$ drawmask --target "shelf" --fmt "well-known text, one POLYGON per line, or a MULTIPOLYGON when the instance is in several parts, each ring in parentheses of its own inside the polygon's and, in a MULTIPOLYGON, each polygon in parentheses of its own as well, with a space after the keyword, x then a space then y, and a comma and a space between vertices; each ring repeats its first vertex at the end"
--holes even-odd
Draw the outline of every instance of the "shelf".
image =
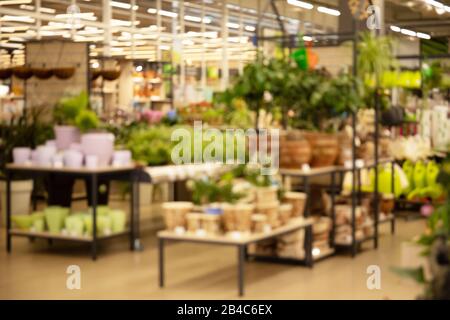
MULTIPOLYGON (((19 236, 23 237, 36 238, 51 239, 68 241, 85 242, 89 243, 93 241, 93 236, 73 236, 60 234, 56 234, 48 232, 36 232, 17 229, 12 229, 8 232, 13 236, 19 236)), ((107 239, 120 236, 129 234, 130 230, 125 230, 125 231, 108 235, 97 236, 97 240, 107 239)))
POLYGON ((313 255, 313 260, 315 261, 319 261, 328 257, 334 255, 335 251, 334 248, 333 248, 330 247, 325 250, 320 252, 321 253, 317 255, 313 255))

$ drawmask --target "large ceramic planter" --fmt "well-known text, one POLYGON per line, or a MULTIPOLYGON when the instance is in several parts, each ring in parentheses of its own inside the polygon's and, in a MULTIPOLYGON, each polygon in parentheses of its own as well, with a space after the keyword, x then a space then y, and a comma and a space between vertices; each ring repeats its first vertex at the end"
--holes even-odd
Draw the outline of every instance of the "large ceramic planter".
POLYGON ((73 126, 56 126, 55 125, 54 130, 56 141, 56 145, 59 151, 60 150, 65 150, 70 148, 72 144, 79 143, 80 141, 80 133, 79 129, 73 126))
POLYGON ((312 167, 321 167, 330 166, 335 164, 339 153, 339 145, 337 137, 334 135, 325 133, 317 132, 304 132, 304 136, 308 141, 310 145, 312 153, 312 157, 311 162, 312 167))
POLYGON ((301 168, 303 164, 308 164, 311 159, 311 148, 308 141, 304 138, 300 131, 291 131, 280 136, 280 167, 283 168, 293 169, 297 169, 301 168))
POLYGON ((91 156, 96 156, 98 160, 98 166, 106 166, 110 165, 112 158, 114 150, 114 135, 109 133, 89 133, 81 135, 81 149, 83 153, 86 157, 91 156))
MULTIPOLYGON (((11 181, 11 215, 24 215, 29 213, 30 203, 33 186, 33 180, 26 180, 22 181, 11 181)), ((6 181, 0 181, 1 209, 2 219, 1 217, 0 223, 2 226, 6 226, 6 181)))

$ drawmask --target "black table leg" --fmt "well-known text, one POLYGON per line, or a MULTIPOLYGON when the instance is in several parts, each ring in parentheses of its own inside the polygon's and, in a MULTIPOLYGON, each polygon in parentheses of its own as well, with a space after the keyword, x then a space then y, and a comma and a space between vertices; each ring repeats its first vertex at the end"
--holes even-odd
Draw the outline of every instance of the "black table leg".
POLYGON ((92 260, 96 261, 97 257, 97 199, 98 187, 97 178, 98 178, 96 174, 93 174, 91 178, 92 201, 92 217, 93 221, 92 225, 93 227, 92 232, 93 234, 91 246, 92 253, 92 260))
POLYGON ((164 287, 165 274, 164 273, 164 239, 159 239, 159 285, 161 288, 164 287))
POLYGON ((131 230, 130 249, 133 250, 142 251, 143 247, 140 240, 140 233, 139 208, 140 195, 139 194, 139 185, 137 175, 134 173, 132 173, 131 186, 131 223, 131 230))
POLYGON ((334 247, 335 241, 336 222, 335 207, 335 200, 336 176, 334 171, 331 175, 331 210, 332 228, 330 242, 331 247, 334 247))
POLYGON ((312 226, 309 226, 305 228, 305 243, 304 247, 305 251, 305 263, 307 267, 312 268, 314 264, 314 261, 312 253, 313 247, 313 233, 312 226))
POLYGON ((8 171, 6 174, 6 207, 7 233, 6 231, 7 237, 6 241, 7 247, 7 252, 10 253, 12 248, 11 237, 10 231, 11 229, 11 175, 8 171))
POLYGON ((245 245, 241 245, 239 246, 238 247, 238 281, 239 295, 241 298, 244 294, 244 273, 245 253, 245 245))
MULTIPOLYGON (((392 170, 391 173, 391 183, 392 183, 391 187, 394 200, 394 204, 395 202, 395 160, 391 165, 392 170)), ((393 217, 391 221, 391 234, 395 234, 395 224, 396 224, 394 211, 395 209, 395 205, 392 213, 393 217)))

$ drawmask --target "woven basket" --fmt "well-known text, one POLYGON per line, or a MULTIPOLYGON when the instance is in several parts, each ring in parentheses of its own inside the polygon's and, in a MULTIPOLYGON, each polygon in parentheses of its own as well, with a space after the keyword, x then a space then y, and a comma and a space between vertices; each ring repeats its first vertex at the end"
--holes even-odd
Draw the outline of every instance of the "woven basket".
POLYGON ((178 227, 186 227, 186 215, 191 211, 193 207, 193 203, 189 202, 167 202, 162 205, 165 223, 168 230, 173 230, 178 227))
POLYGON ((302 217, 304 214, 305 205, 306 205, 307 196, 305 193, 295 192, 286 192, 283 197, 283 203, 287 203, 292 205, 292 217, 302 217))

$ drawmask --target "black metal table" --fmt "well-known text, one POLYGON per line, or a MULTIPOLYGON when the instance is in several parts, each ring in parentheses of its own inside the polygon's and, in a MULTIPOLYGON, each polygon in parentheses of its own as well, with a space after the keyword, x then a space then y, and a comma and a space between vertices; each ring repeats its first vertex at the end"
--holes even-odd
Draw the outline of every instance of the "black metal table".
MULTIPOLYGON (((238 264, 238 288, 239 296, 244 296, 244 264, 248 257, 247 250, 248 245, 271 239, 304 229, 312 229, 312 219, 296 218, 286 225, 267 233, 261 233, 246 235, 238 238, 225 235, 211 236, 199 236, 194 234, 188 233, 179 234, 173 231, 162 231, 158 233, 159 251, 159 284, 161 288, 165 286, 164 255, 164 246, 166 241, 172 241, 219 245, 226 246, 233 246, 237 248, 238 264)), ((305 264, 312 267, 311 242, 305 241, 305 264)))
POLYGON ((141 249, 139 234, 139 192, 138 183, 143 176, 148 182, 151 178, 142 174, 142 171, 138 169, 133 165, 120 167, 108 167, 92 169, 84 168, 77 168, 77 169, 9 164, 6 167, 6 205, 7 227, 7 250, 9 254, 12 249, 12 236, 18 236, 32 238, 42 238, 50 240, 61 240, 90 243, 92 259, 96 261, 97 255, 98 241, 118 236, 129 235, 131 250, 141 249), (40 176, 44 176, 49 174, 60 175, 75 178, 90 178, 91 190, 98 190, 98 179, 129 181, 131 184, 130 211, 130 224, 129 229, 124 232, 103 236, 97 235, 97 192, 92 192, 93 225, 92 236, 85 237, 81 236, 76 237, 67 235, 57 234, 53 234, 49 232, 36 232, 12 229, 11 218, 11 182, 15 176, 25 177, 34 179, 40 176))

